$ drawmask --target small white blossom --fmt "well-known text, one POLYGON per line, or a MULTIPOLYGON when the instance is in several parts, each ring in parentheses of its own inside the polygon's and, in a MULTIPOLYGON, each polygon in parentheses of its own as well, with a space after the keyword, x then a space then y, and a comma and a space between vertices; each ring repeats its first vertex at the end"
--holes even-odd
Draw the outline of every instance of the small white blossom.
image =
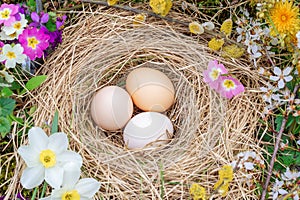
POLYGON ((284 88, 285 84, 285 82, 290 82, 293 78, 293 76, 289 75, 291 73, 292 69, 291 67, 286 67, 283 71, 278 67, 274 67, 274 74, 278 76, 270 76, 270 80, 274 81, 278 81, 278 88, 280 89, 284 88))
POLYGON ((16 33, 16 37, 17 37, 22 33, 24 29, 27 25, 27 21, 28 22, 25 18, 25 15, 24 14, 20 14, 21 18, 20 21, 16 21, 10 26, 3 26, 2 30, 4 31, 6 35, 10 35, 14 33, 16 33))
POLYGON ((300 145, 300 140, 299 141, 298 139, 297 144, 300 145))
POLYGON ((26 59, 26 55, 23 54, 24 49, 23 48, 20 44, 16 44, 15 46, 9 45, 11 44, 7 44, 3 46, 2 51, 0 55, 0 62, 6 61, 5 62, 5 67, 8 68, 13 68, 16 66, 16 62, 17 63, 21 64, 26 59))
POLYGON ((282 189, 282 187, 284 183, 283 181, 278 181, 280 180, 276 179, 272 189, 271 196, 272 194, 272 199, 275 200, 277 200, 279 195, 280 193, 280 195, 284 195, 288 193, 286 190, 282 189))
POLYGON ((214 23, 212 22, 204 22, 206 23, 202 23, 202 25, 205 29, 209 30, 213 30, 215 27, 214 23))
POLYGON ((294 171, 292 171, 288 168, 290 167, 287 167, 286 172, 281 175, 283 180, 288 181, 293 181, 297 180, 298 177, 300 177, 300 172, 294 171))

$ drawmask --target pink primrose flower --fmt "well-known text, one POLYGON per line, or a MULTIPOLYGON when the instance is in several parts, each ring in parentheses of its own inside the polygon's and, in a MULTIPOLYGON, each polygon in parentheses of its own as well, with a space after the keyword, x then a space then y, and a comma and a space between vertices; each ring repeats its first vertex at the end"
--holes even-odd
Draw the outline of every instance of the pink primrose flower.
POLYGON ((25 29, 21 35, 19 35, 19 41, 22 46, 24 49, 24 54, 25 54, 32 60, 34 60, 36 58, 40 58, 42 57, 44 53, 43 51, 49 46, 49 42, 48 41, 50 38, 50 36, 46 34, 45 34, 43 30, 38 30, 37 28, 33 27, 25 29))
POLYGON ((203 72, 204 79, 204 82, 208 83, 212 88, 218 90, 219 85, 219 81, 218 80, 222 74, 226 74, 229 72, 225 68, 223 64, 219 64, 217 60, 213 60, 215 61, 210 61, 208 65, 208 69, 203 72))
POLYGON ((18 14, 19 6, 12 4, 2 4, 0 8, 0 25, 3 24, 5 25, 3 26, 8 26, 12 25, 12 23, 16 21, 16 18, 18 14))
POLYGON ((219 79, 219 87, 217 91, 224 97, 228 98, 229 99, 241 93, 245 90, 243 85, 236 79, 232 77, 221 76, 219 79))

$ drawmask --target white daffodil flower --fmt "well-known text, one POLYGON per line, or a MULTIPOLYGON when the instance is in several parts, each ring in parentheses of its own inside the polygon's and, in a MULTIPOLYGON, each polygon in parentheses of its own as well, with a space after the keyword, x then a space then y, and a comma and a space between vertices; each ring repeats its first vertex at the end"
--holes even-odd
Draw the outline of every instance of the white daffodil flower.
POLYGON ((38 127, 34 127, 29 130, 28 135, 29 145, 19 147, 18 152, 24 160, 27 166, 22 175, 21 179, 21 183, 23 187, 27 189, 31 189, 41 184, 45 180, 50 186, 54 188, 58 188, 62 185, 64 172, 63 166, 67 163, 71 162, 76 163, 79 170, 82 164, 82 158, 78 153, 68 150, 68 139, 66 134, 61 132, 52 134, 48 137, 42 129, 38 127))
POLYGON ((278 76, 270 76, 270 80, 274 81, 278 81, 278 88, 280 89, 284 88, 285 84, 285 82, 288 82, 292 80, 293 78, 293 76, 289 75, 292 70, 292 68, 290 67, 286 67, 283 71, 278 67, 274 67, 274 74, 278 76))
POLYGON ((92 200, 92 199, 95 194, 99 189, 101 184, 99 182, 92 178, 84 178, 79 180, 80 174, 80 170, 72 163, 70 163, 65 165, 64 170, 65 170, 64 175, 62 186, 62 187, 58 189, 54 189, 49 197, 46 197, 39 200, 92 200))
POLYGON ((28 22, 25 18, 25 15, 24 14, 20 14, 21 18, 19 21, 15 21, 11 26, 3 26, 2 29, 5 33, 6 35, 10 35, 16 33, 16 37, 22 33, 24 29, 27 25, 27 21, 28 22))
POLYGON ((0 62, 6 61, 5 62, 5 67, 8 68, 13 68, 16 66, 16 62, 17 63, 21 64, 26 59, 26 55, 23 54, 24 49, 23 48, 20 44, 16 44, 15 46, 9 45, 11 44, 7 44, 3 46, 2 51, 0 55, 0 62))

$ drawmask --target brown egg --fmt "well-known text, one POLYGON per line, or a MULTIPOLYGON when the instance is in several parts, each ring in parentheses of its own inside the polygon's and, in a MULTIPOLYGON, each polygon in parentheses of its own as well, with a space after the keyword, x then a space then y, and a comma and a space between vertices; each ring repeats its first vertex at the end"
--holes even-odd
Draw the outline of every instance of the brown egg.
POLYGON ((126 80, 126 88, 129 94, 130 94, 135 105, 142 110, 145 111, 163 112, 170 108, 174 102, 175 96, 175 92, 174 87, 170 79, 163 73, 157 70, 151 68, 147 68, 141 67, 143 68, 138 68, 130 72, 126 80))
POLYGON ((92 118, 97 125, 102 128, 106 130, 114 131, 120 129, 124 127, 131 117, 133 113, 133 104, 130 95, 123 89, 117 86, 108 86, 103 88, 96 92, 92 100, 91 105, 91 114, 92 118))

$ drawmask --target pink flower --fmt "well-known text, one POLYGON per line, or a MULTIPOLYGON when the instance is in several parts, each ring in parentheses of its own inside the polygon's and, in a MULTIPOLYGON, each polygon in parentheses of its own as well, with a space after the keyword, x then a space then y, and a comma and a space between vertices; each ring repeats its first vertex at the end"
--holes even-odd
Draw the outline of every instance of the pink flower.
POLYGON ((19 41, 22 46, 24 49, 24 54, 25 54, 32 60, 34 60, 36 58, 40 58, 42 57, 44 52, 43 52, 49 45, 48 40, 50 39, 49 35, 45 34, 44 31, 38 29, 34 27, 30 28, 25 29, 21 35, 19 35, 19 41))
POLYGON ((231 77, 221 76, 218 81, 219 83, 219 87, 217 91, 224 97, 228 98, 229 99, 243 92, 244 92, 244 87, 239 81, 234 78, 231 77))
POLYGON ((218 64, 218 61, 216 60, 212 61, 210 61, 208 65, 208 69, 203 72, 204 80, 204 82, 208 83, 212 88, 217 90, 219 85, 219 83, 218 79, 220 78, 221 74, 226 74, 229 72, 225 68, 223 64, 218 64))
POLYGON ((16 21, 16 15, 18 15, 19 6, 12 4, 2 4, 0 8, 0 26, 2 23, 6 26, 8 26, 12 25, 12 23, 16 21))
POLYGON ((0 55, 2 53, 2 49, 5 44, 4 43, 0 41, 0 55))

